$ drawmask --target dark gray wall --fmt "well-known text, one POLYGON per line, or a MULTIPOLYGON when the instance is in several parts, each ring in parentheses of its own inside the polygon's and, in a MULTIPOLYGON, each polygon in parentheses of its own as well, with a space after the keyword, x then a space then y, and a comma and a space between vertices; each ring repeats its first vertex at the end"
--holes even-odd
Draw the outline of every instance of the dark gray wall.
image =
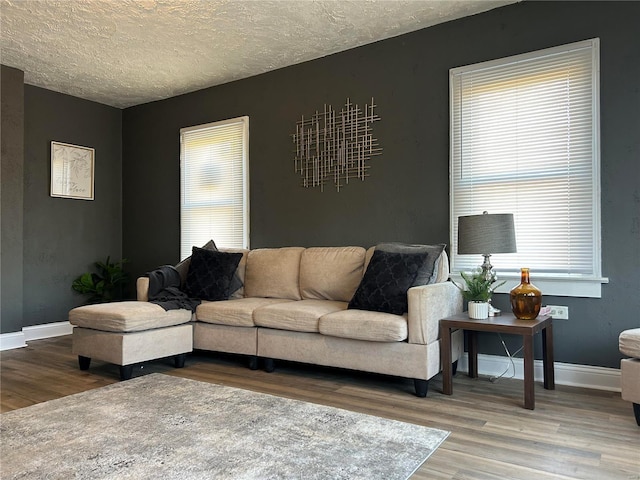
MULTIPOLYGON (((601 42, 603 270, 611 282, 603 287, 602 299, 546 298, 547 303, 570 306, 571 320, 555 322, 556 360, 563 362, 618 367, 617 336, 621 330, 639 325, 640 298, 637 294, 640 267, 639 234, 640 172, 639 159, 640 103, 640 37, 637 33, 640 2, 523 2, 263 75, 125 110, 123 120, 123 241, 124 255, 131 259, 134 275, 179 258, 179 128, 244 115, 250 115, 251 247, 297 245, 371 245, 383 240, 427 243, 448 242, 448 72, 450 68, 600 36, 601 42), (374 96, 382 119, 374 128, 384 152, 371 161, 371 176, 364 182, 350 185, 342 191, 303 189, 294 173, 291 136, 297 120, 328 103, 340 108, 347 97, 361 105, 374 96)), ((481 347, 488 353, 500 353, 496 337, 485 337, 481 347)), ((507 309, 505 296, 498 296, 495 303, 507 309)))
POLYGON ((68 320, 68 310, 85 302, 84 298, 71 290, 72 280, 83 272, 90 270, 93 262, 105 259, 108 254, 114 259, 122 258, 122 212, 121 203, 122 147, 121 142, 122 110, 25 84, 24 91, 25 129, 24 172, 24 222, 23 239, 24 259, 23 264, 25 297, 23 326, 68 320), (50 141, 56 141, 95 148, 95 197, 93 201, 50 197, 50 141))
POLYGON ((3 65, 0 70, 0 95, 1 99, 0 116, 1 169, 0 174, 0 219, 1 227, 0 250, 0 333, 19 331, 22 325, 23 309, 23 274, 22 270, 23 250, 22 236, 23 228, 23 187, 24 129, 24 101, 23 72, 3 65))

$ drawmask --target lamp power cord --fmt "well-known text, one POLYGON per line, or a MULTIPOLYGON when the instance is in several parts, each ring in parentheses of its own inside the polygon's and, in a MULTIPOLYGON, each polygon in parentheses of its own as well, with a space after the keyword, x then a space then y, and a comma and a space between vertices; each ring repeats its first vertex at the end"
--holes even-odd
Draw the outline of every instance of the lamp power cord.
POLYGON ((512 354, 509 350, 501 334, 498 333, 499 338, 502 345, 508 357, 509 362, 505 370, 499 375, 490 377, 490 382, 494 383, 502 378, 506 378, 510 379, 515 377, 515 364, 513 360, 514 357, 524 349, 524 345, 512 354), (510 377, 504 377, 511 368, 513 370, 510 377))

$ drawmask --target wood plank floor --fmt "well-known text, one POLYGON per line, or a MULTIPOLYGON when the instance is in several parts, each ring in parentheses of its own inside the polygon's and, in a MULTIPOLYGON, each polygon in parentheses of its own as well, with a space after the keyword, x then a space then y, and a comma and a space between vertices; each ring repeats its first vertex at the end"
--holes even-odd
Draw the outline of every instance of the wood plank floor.
MULTIPOLYGON (((185 369, 174 369, 169 359, 147 363, 134 369, 134 376, 157 372, 282 396, 447 430, 453 432, 430 459, 414 474, 413 479, 471 479, 486 480, 509 479, 562 479, 625 480, 640 479, 640 428, 635 424, 630 403, 622 401, 618 393, 559 386, 553 391, 544 390, 541 384, 536 383, 536 410, 530 411, 522 408, 522 381, 503 379, 491 384, 486 378, 471 379, 461 372, 454 377, 453 396, 442 395, 440 375, 431 380, 427 399, 414 397, 412 380, 326 368, 279 362, 275 372, 250 371, 242 357, 203 352, 189 355, 185 369)), ((79 371, 76 357, 71 354, 71 337, 32 341, 28 347, 0 353, 0 407, 4 412, 118 382, 118 367, 94 360, 88 372, 79 371)))

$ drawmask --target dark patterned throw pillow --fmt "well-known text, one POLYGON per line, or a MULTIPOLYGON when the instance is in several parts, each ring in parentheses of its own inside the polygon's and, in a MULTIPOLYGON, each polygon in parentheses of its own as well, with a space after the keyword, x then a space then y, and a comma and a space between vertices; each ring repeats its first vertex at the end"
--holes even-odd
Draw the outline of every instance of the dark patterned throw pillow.
POLYGON ((229 253, 210 250, 193 247, 190 263, 185 286, 185 290, 189 297, 213 301, 228 299, 230 292, 230 286, 237 267, 242 257, 242 253, 229 253))
POLYGON ((446 244, 422 245, 418 245, 398 243, 381 243, 376 246, 376 250, 381 250, 394 253, 427 253, 424 263, 420 267, 412 285, 413 286, 425 285, 435 283, 437 275, 435 267, 436 263, 446 246, 446 244))
MULTIPOLYGON (((182 280, 181 286, 185 285, 191 260, 191 256, 189 256, 178 263, 175 267, 179 273, 182 280)), ((201 247, 202 248, 208 250, 218 251, 218 248, 213 240, 209 240, 206 244, 201 247)))
MULTIPOLYGON (((191 260, 191 255, 180 262, 175 266, 176 270, 179 272, 181 279, 181 289, 186 292, 186 280, 191 260)), ((239 276, 237 270, 234 274, 230 284, 229 295, 230 296, 239 289, 243 287, 243 283, 239 276)), ((209 250, 218 251, 218 248, 213 240, 209 240, 205 245, 203 245, 202 249, 209 250)))
POLYGON ((375 250, 361 282, 348 306, 349 309, 357 309, 390 313, 400 315, 408 311, 407 292, 415 278, 420 267, 424 262, 427 256, 427 252, 415 253, 398 253, 375 250))

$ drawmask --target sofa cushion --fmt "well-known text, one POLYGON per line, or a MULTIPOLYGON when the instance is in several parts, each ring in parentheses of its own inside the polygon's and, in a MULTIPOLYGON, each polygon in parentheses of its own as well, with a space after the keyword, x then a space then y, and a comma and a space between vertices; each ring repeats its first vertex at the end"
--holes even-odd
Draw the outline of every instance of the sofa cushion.
POLYGON ((383 312, 400 315, 408 311, 407 291, 413 282, 419 269, 426 257, 426 253, 407 254, 403 253, 394 253, 375 250, 362 280, 349 304, 348 308, 383 312))
POLYGON ((299 282, 300 260, 304 247, 286 247, 282 248, 269 248, 252 250, 248 253, 245 277, 245 297, 281 298, 283 299, 300 300, 299 282))
POLYGON ((177 325, 189 322, 192 317, 191 311, 184 309, 165 310, 160 306, 154 303, 134 301, 124 301, 81 306, 73 309, 69 312, 69 322, 75 326, 102 331, 117 332, 134 332, 177 325))
POLYGON ((411 286, 425 285, 435 283, 437 278, 436 262, 440 257, 446 245, 445 244, 427 245, 419 245, 399 243, 380 243, 375 248, 383 251, 397 253, 426 253, 426 259, 420 267, 416 276, 411 286))
POLYGON ((619 349, 621 353, 630 357, 636 358, 640 358, 640 328, 626 330, 620 333, 619 338, 619 349))
POLYGON ((442 283, 448 281, 450 275, 448 255, 444 249, 436 261, 434 267, 435 273, 434 271, 435 278, 432 283, 442 283))
POLYGON ((300 292, 303 299, 321 299, 348 302, 353 296, 362 278, 364 267, 365 248, 359 247, 350 247, 314 247, 306 249, 302 252, 300 264, 300 292))
POLYGON ((277 304, 259 308, 254 311, 253 318, 256 326, 285 330, 304 332, 318 332, 318 322, 321 317, 329 313, 346 310, 347 306, 347 302, 324 300, 309 299, 305 300, 277 304))
POLYGON ((199 299, 212 301, 225 300, 229 297, 230 286, 237 267, 242 257, 242 253, 227 253, 193 247, 190 265, 185 286, 185 291, 190 297, 199 299))
POLYGON ((373 247, 369 247, 366 251, 365 258, 364 271, 366 271, 370 262, 374 252, 375 252, 375 246, 371 246, 373 247))
POLYGON ((319 332, 323 335, 361 340, 380 342, 397 342, 406 340, 408 335, 407 321, 406 316, 395 315, 387 313, 358 310, 346 310, 328 314, 319 319, 319 332))
POLYGON ((290 302, 292 300, 267 298, 245 298, 214 302, 204 302, 199 305, 196 310, 196 320, 214 324, 247 327, 254 327, 253 314, 255 310, 261 307, 278 303, 290 302))

